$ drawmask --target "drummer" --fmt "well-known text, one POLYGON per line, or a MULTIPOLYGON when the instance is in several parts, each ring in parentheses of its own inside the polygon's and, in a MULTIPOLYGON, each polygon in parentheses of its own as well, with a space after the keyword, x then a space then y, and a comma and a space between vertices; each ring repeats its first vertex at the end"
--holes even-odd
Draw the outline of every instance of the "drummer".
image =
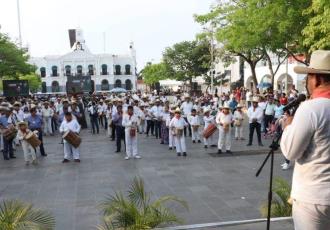
POLYGON ((216 118, 216 122, 219 126, 219 130, 218 149, 218 154, 222 154, 222 148, 225 147, 226 151, 226 153, 232 153, 231 150, 231 124, 232 124, 234 120, 232 114, 231 114, 229 105, 225 102, 222 108, 222 111, 218 114, 216 118))
MULTIPOLYGON (((0 127, 2 130, 3 131, 13 126, 12 121, 11 117, 10 119, 11 109, 8 107, 1 107, 1 110, 5 111, 4 112, 4 113, 0 118, 0 127)), ((4 147, 3 152, 3 153, 4 160, 8 160, 11 158, 16 158, 13 151, 13 140, 14 139, 8 140, 5 138, 3 138, 4 147)))
POLYGON ((188 125, 188 124, 182 116, 181 118, 181 112, 180 108, 177 108, 175 111, 175 115, 172 119, 169 125, 171 131, 175 133, 174 137, 176 146, 177 156, 181 156, 181 152, 185 158, 187 156, 186 149, 185 137, 183 131, 188 125))
POLYGON ((43 121, 41 116, 37 114, 36 106, 35 105, 31 105, 30 113, 31 113, 29 117, 27 117, 28 126, 31 131, 33 131, 37 130, 38 132, 38 138, 41 142, 40 148, 40 152, 42 156, 47 156, 47 154, 45 152, 43 144, 43 134, 42 129, 43 121))
MULTIPOLYGON (((73 119, 71 112, 67 112, 66 111, 65 116, 60 126, 59 131, 63 134, 68 131, 71 131, 77 134, 78 135, 80 131, 81 127, 76 119, 73 119)), ((69 143, 65 140, 64 141, 64 158, 62 162, 63 163, 68 163, 72 157, 73 154, 74 163, 75 162, 80 162, 80 153, 79 148, 76 148, 74 147, 69 143)))
MULTIPOLYGON (((23 151, 24 155, 24 158, 27 166, 28 165, 30 164, 30 159, 32 159, 32 164, 37 164, 36 154, 35 150, 29 142, 25 139, 26 135, 30 133, 31 131, 26 127, 28 126, 27 122, 21 121, 17 123, 18 129, 17 137, 19 141, 21 141, 23 151)), ((35 136, 37 131, 35 131, 34 134, 35 136)))

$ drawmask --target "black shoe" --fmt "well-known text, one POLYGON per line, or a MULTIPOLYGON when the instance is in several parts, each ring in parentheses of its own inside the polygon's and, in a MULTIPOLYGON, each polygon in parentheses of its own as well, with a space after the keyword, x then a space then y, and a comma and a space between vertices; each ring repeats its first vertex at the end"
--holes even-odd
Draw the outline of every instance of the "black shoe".
POLYGON ((160 142, 160 144, 164 144, 164 142, 160 142))
POLYGON ((80 163, 81 162, 80 159, 75 159, 74 162, 80 163))
POLYGON ((4 157, 4 160, 10 160, 10 158, 6 157, 4 157))
POLYGON ((207 148, 209 147, 206 145, 204 145, 205 150, 207 148))
POLYGON ((220 149, 218 149, 218 154, 222 154, 222 150, 220 149))
POLYGON ((117 153, 118 153, 121 151, 119 150, 114 151, 117 153))
POLYGON ((261 143, 257 144, 260 146, 265 146, 261 143))
POLYGON ((169 150, 172 150, 172 147, 169 147, 169 150))
POLYGON ((201 143, 201 140, 198 140, 198 143, 201 143))
POLYGON ((230 150, 226 150, 226 153, 231 154, 232 154, 232 151, 230 150))
POLYGON ((194 141, 193 139, 192 143, 196 143, 195 139, 194 141))
POLYGON ((183 156, 186 157, 187 155, 186 151, 185 153, 184 151, 183 156))
POLYGON ((16 159, 16 156, 15 155, 11 155, 10 158, 12 159, 16 159))
POLYGON ((250 143, 248 143, 247 146, 252 146, 252 144, 250 143))
POLYGON ((181 156, 181 153, 177 153, 177 156, 181 156))
POLYGON ((46 157, 48 155, 45 153, 43 154, 41 154, 41 156, 46 157))
POLYGON ((111 141, 115 141, 115 139, 111 139, 111 141))
POLYGON ((211 145, 211 147, 217 147, 217 145, 211 145))
POLYGON ((64 163, 66 163, 71 162, 67 159, 65 159, 61 162, 64 163))

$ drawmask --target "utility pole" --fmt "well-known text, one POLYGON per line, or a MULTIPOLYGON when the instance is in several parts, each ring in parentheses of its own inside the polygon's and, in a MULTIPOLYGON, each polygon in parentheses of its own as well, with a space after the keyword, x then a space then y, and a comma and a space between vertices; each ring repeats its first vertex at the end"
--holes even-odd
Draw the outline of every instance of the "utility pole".
POLYGON ((18 22, 19 38, 19 45, 21 49, 22 47, 22 41, 21 28, 20 13, 20 9, 19 0, 17 0, 17 10, 18 22))

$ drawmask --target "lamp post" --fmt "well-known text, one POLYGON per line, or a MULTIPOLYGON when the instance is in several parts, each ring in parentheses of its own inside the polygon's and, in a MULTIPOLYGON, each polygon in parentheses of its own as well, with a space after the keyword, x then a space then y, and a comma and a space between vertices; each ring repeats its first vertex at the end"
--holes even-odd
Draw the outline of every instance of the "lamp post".
MULTIPOLYGON (((286 91, 286 95, 288 95, 288 91, 289 93, 288 88, 288 62, 289 54, 287 50, 286 66, 286 83, 285 87, 286 91)), ((288 43, 286 43, 286 49, 288 49, 288 43)))
POLYGON ((22 47, 22 41, 21 28, 20 13, 20 9, 19 0, 17 0, 17 10, 18 22, 19 38, 19 45, 21 49, 22 47))

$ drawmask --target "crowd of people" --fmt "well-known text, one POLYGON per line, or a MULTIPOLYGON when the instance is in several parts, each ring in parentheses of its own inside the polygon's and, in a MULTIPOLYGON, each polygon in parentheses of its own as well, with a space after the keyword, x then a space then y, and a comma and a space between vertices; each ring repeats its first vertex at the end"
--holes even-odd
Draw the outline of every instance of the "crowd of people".
MULTIPOLYGON (((41 156, 47 156, 43 143, 43 135, 53 135, 57 133, 63 134, 70 131, 79 136, 80 130, 86 128, 89 122, 91 129, 91 134, 100 134, 100 129, 106 130, 106 134, 116 146, 116 152, 120 153, 125 145, 126 159, 136 158, 140 159, 137 136, 148 138, 152 136, 160 140, 160 144, 167 145, 169 150, 175 150, 178 156, 187 156, 186 137, 190 137, 193 144, 203 143, 204 148, 217 148, 217 154, 232 153, 231 147, 232 139, 244 141, 244 119, 249 123, 248 147, 253 144, 253 135, 256 130, 258 146, 263 146, 262 139, 262 132, 265 138, 275 135, 282 127, 284 117, 283 107, 291 100, 297 97, 298 93, 293 87, 288 98, 284 93, 280 94, 267 91, 263 94, 253 94, 243 88, 238 88, 228 93, 211 95, 207 93, 198 97, 183 93, 171 95, 166 95, 162 92, 140 93, 131 93, 104 95, 99 96, 93 95, 89 97, 80 96, 68 98, 63 96, 39 99, 35 97, 29 98, 20 98, 15 101, 0 99, 0 111, 2 115, 0 121, 1 131, 1 147, 5 161, 15 157, 15 148, 22 145, 26 163, 37 163, 35 149, 40 149, 41 156), (32 132, 40 141, 39 146, 31 146, 25 136, 31 137, 32 132), (234 137, 230 134, 234 128, 234 137)), ((72 159, 76 162, 80 162, 80 155, 79 148, 63 138, 64 164, 72 159)), ((283 164, 283 169, 289 169, 289 160, 283 164)))

